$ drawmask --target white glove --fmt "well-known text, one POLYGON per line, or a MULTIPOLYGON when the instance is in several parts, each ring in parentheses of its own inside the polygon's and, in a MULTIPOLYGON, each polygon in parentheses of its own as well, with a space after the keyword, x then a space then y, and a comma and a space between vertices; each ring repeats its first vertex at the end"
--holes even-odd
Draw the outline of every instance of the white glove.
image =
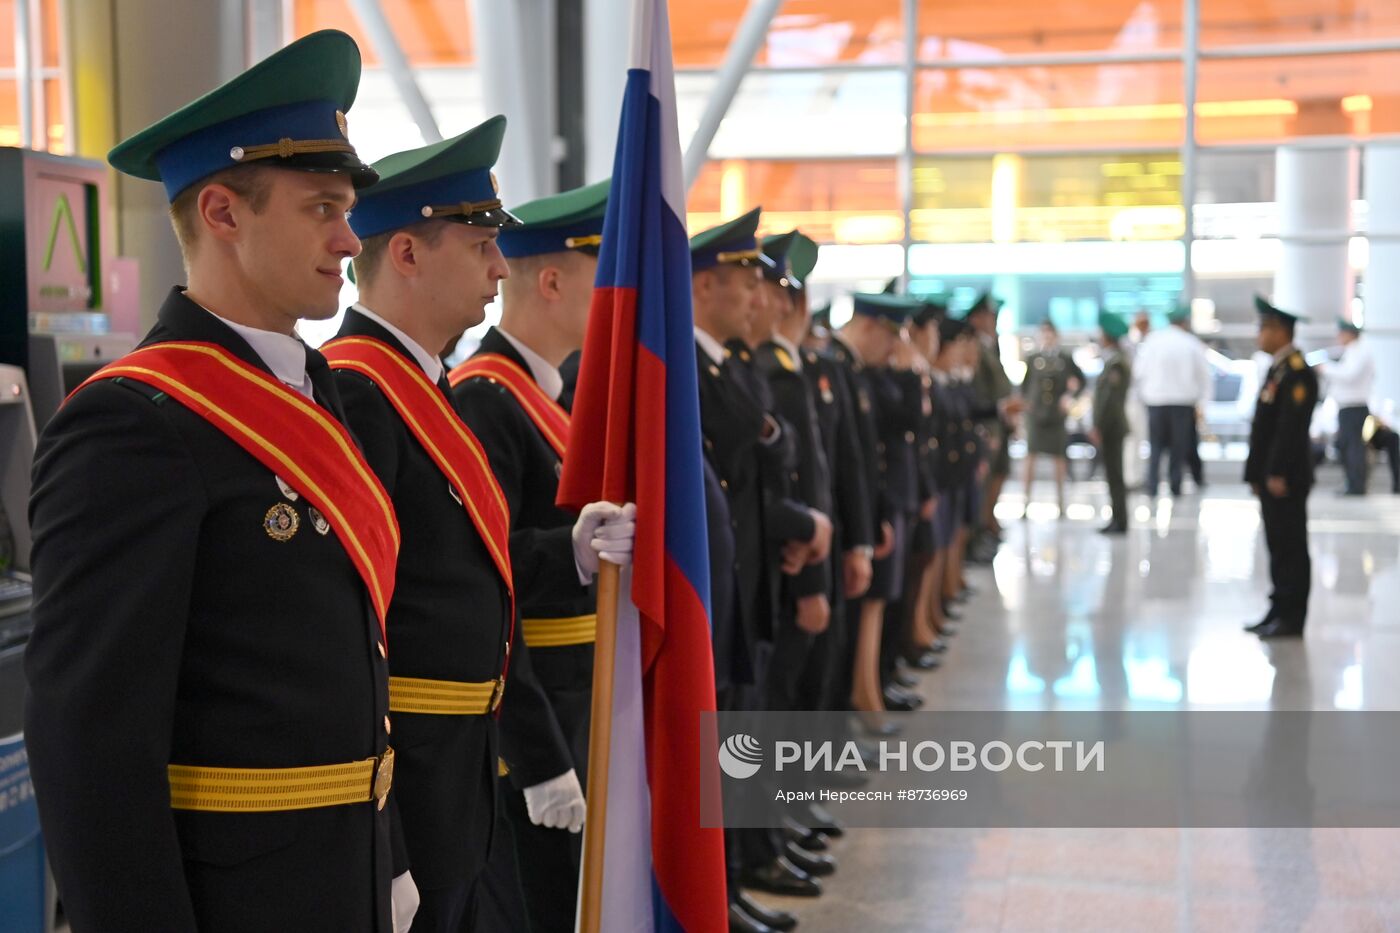
POLYGON ((391 909, 393 917, 394 933, 408 933, 420 903, 420 898, 418 890, 410 872, 407 871, 393 879, 391 889, 391 909))
POLYGON ((636 505, 631 503, 621 506, 606 502, 594 502, 583 507, 572 531, 572 540, 575 559, 582 581, 586 583, 598 572, 600 558, 622 566, 631 565, 636 529, 636 505))
POLYGON ((562 775, 533 786, 525 788, 523 792, 529 817, 532 823, 554 829, 566 829, 572 833, 579 833, 583 827, 586 809, 584 796, 575 770, 571 769, 562 775))

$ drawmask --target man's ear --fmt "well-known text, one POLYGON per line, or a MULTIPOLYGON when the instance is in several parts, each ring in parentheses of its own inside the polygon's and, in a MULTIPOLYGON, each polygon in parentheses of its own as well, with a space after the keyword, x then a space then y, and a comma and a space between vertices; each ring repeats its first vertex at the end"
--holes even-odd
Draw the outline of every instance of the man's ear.
POLYGON ((239 215, 246 204, 238 194, 223 184, 213 183, 204 186, 197 196, 196 205, 198 220, 203 232, 217 239, 227 242, 236 240, 239 233, 239 215))
POLYGON ((420 269, 417 251, 420 245, 419 241, 410 233, 403 231, 399 231, 392 236, 386 246, 386 256, 388 261, 399 275, 406 277, 414 277, 418 275, 420 269))
POLYGON ((537 277, 537 287, 541 296, 549 301, 557 301, 562 297, 561 278, 561 271, 557 266, 549 265, 543 265, 539 271, 537 277))

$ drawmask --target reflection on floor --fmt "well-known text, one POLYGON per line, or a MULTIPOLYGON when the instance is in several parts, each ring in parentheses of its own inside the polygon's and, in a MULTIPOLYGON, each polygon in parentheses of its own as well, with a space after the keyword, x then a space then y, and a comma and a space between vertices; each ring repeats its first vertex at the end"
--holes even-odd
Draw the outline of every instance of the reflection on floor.
MULTIPOLYGON (((922 678, 928 709, 1123 708, 1400 710, 1400 497, 1380 494, 1364 499, 1338 498, 1330 487, 1315 491, 1310 509, 1314 586, 1306 639, 1264 644, 1240 628, 1262 616, 1269 585, 1256 504, 1241 485, 1213 484, 1202 494, 1156 500, 1135 496, 1136 526, 1125 539, 1096 535, 1104 493, 1101 483, 1075 485, 1064 520, 1053 506, 1033 505, 1025 521, 1018 495, 1003 500, 1007 539, 992 568, 976 570, 970 581, 982 590, 968 606, 944 668, 922 678)), ((832 844, 841 867, 817 902, 764 898, 799 914, 803 933, 938 931, 1335 931, 1400 930, 1400 830, 864 830, 832 844)))

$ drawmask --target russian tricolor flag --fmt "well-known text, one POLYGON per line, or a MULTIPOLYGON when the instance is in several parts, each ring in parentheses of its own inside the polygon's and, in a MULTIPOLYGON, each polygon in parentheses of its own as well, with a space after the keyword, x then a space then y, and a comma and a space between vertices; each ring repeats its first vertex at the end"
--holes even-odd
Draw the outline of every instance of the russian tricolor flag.
POLYGON ((669 25, 665 0, 635 0, 631 56, 595 288, 558 500, 575 507, 598 500, 637 502, 637 535, 628 606, 626 574, 618 623, 601 926, 603 931, 726 931, 728 917, 722 830, 700 826, 701 782, 718 784, 715 736, 701 736, 700 713, 716 709, 708 605, 709 581, 698 393, 691 301, 691 274, 669 25))

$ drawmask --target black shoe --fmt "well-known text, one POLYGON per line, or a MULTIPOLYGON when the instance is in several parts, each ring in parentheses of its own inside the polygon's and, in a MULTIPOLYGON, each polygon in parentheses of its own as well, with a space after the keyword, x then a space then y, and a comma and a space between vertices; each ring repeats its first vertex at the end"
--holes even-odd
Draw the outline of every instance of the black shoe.
POLYGON ((784 832, 787 840, 810 852, 818 852, 825 851, 828 847, 826 838, 823 834, 804 825, 791 817, 784 817, 784 832))
POLYGON ((1126 525, 1122 525, 1111 523, 1099 529, 1099 533, 1107 535, 1121 535, 1126 534, 1127 530, 1126 525))
POLYGON ((866 714, 862 714, 860 721, 861 728, 864 733, 875 738, 883 738, 892 737, 901 733, 901 728, 897 723, 882 719, 872 722, 865 718, 866 714))
POLYGON ((1248 633, 1257 633, 1268 627, 1278 618, 1271 612, 1260 621, 1249 625, 1244 626, 1244 631, 1248 633))
POLYGON ((940 666, 941 660, 933 650, 927 649, 915 649, 904 657, 909 666, 918 670, 931 670, 940 666))
POLYGON ((807 815, 806 825, 826 836, 834 838, 839 838, 844 835, 844 827, 832 814, 819 804, 814 803, 810 805, 807 815))
POLYGON ((763 922, 746 911, 738 901, 731 901, 729 907, 729 933, 776 933, 777 929, 763 922))
POLYGON ((739 891, 734 899, 738 905, 751 917, 765 924, 775 930, 786 932, 794 929, 798 923, 797 918, 789 912, 779 909, 767 907, 750 898, 744 891, 739 891))
POLYGON ((937 629, 940 638, 945 639, 955 636, 958 631, 958 627, 950 623, 946 623, 937 629))
POLYGON ((892 684, 883 691, 884 705, 888 711, 897 712, 909 712, 922 706, 924 701, 922 697, 904 690, 892 684))
POLYGON ((788 860, 814 878, 826 877, 835 873, 837 866, 835 858, 829 854, 811 853, 789 842, 785 848, 785 855, 788 860))
POLYGON ((901 667, 897 667, 891 677, 891 681, 902 688, 911 689, 917 686, 919 682, 915 676, 909 673, 901 667))
MULTIPOLYGON (((831 787, 839 789, 854 789, 866 786, 869 782, 869 777, 859 770, 852 768, 827 773, 821 780, 831 787)), ((866 762, 866 767, 873 770, 872 763, 866 762)))
POLYGON ((943 604, 943 612, 944 618, 950 621, 960 621, 962 617, 961 613, 954 611, 950 600, 945 600, 943 604))
POLYGON ((1265 627, 1255 632, 1262 640, 1268 640, 1286 638, 1301 638, 1303 634, 1303 622, 1278 618, 1265 627))
POLYGON ((784 857, 780 856, 762 867, 743 870, 740 876, 740 884, 745 887, 783 896, 816 897, 823 892, 819 881, 784 857))

